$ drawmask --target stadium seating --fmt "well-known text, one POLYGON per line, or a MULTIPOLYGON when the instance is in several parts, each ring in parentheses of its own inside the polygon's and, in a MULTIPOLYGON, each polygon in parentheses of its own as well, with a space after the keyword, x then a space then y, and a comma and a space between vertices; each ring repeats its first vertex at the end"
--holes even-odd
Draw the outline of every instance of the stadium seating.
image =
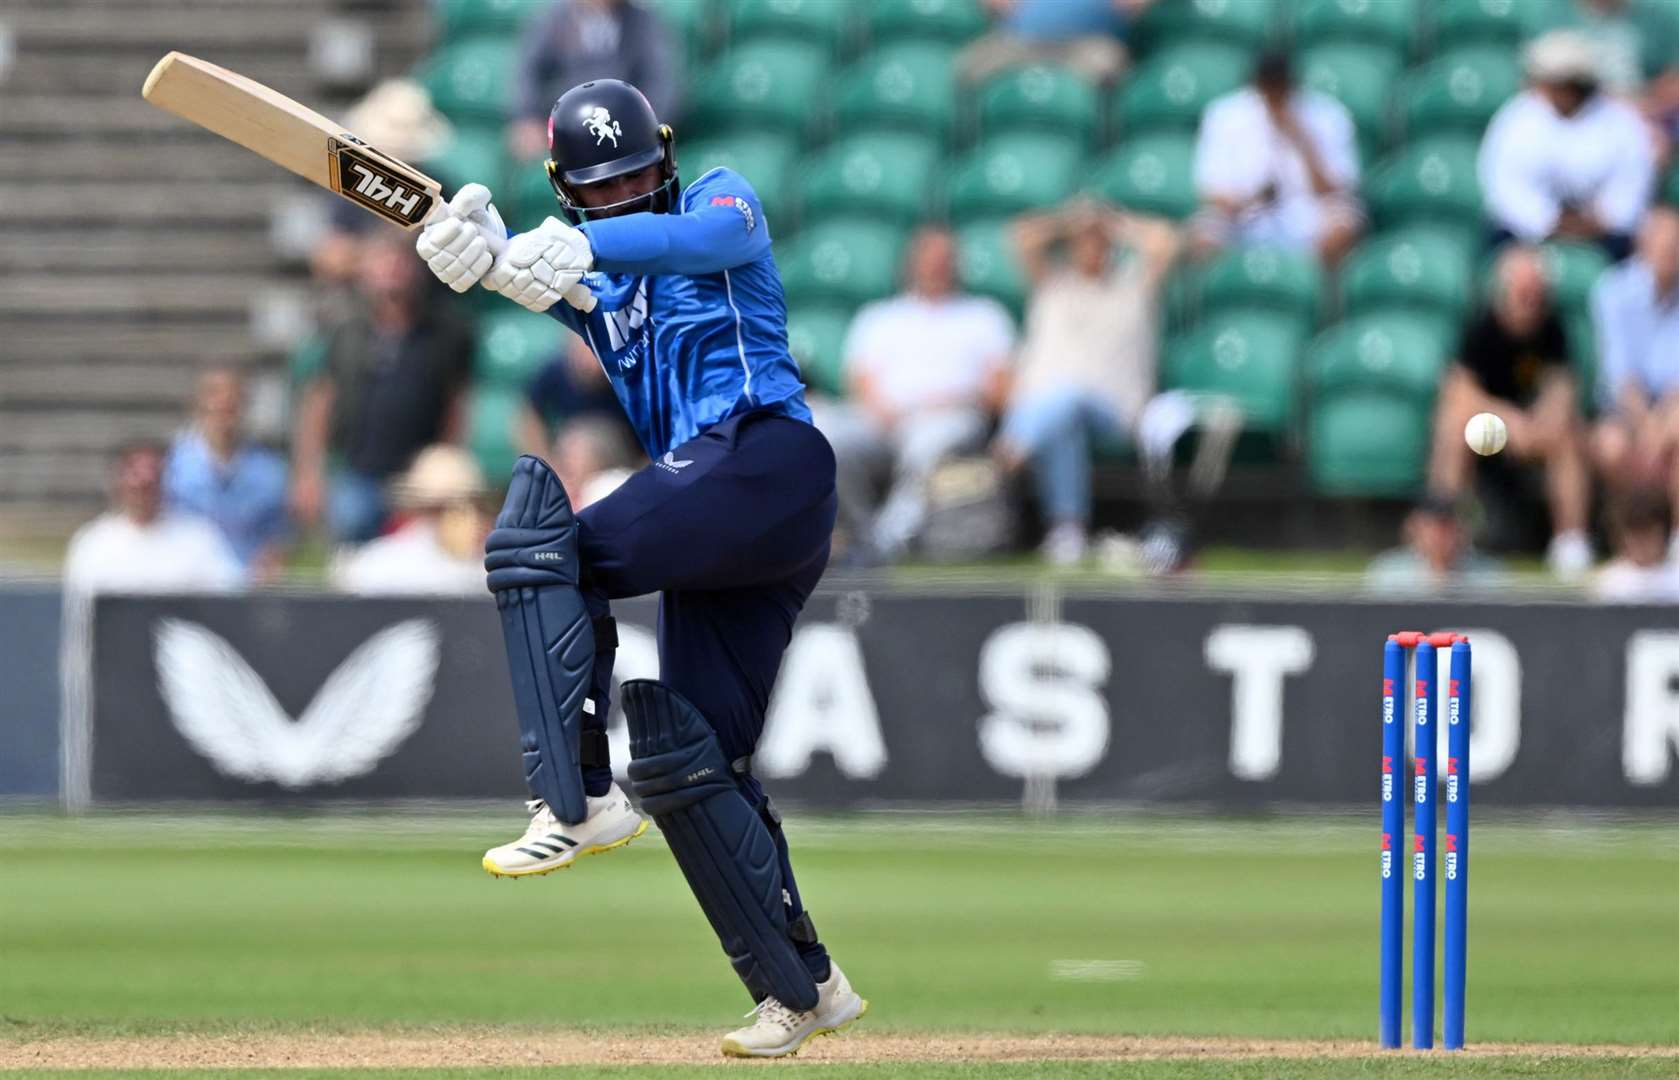
POLYGON ((1268 44, 1274 33, 1277 5, 1271 0, 1189 0, 1189 2, 1157 2, 1150 5, 1134 27, 1133 37, 1146 52, 1164 45, 1191 42, 1217 42, 1235 45, 1247 50, 1255 50, 1268 44))
POLYGON ((1096 194, 1126 208, 1181 220, 1193 213, 1197 205, 1193 176, 1194 135, 1165 132, 1125 139, 1117 149, 1096 163, 1089 186, 1096 194))
POLYGON ((502 304, 493 315, 480 318, 473 372, 480 386, 489 385, 521 390, 529 385, 547 361, 562 348, 567 331, 547 315, 534 313, 502 304))
POLYGON ((1420 5, 1414 0, 1300 0, 1292 12, 1291 30, 1296 48, 1329 42, 1359 42, 1385 47, 1401 62, 1408 57, 1417 43, 1421 14, 1420 5))
POLYGON ((987 20, 978 0, 874 0, 866 6, 867 32, 876 47, 891 43, 922 41, 956 45, 965 42, 985 32, 987 20))
POLYGON ((833 99, 833 123, 837 133, 890 130, 914 131, 940 142, 948 141, 956 126, 957 105, 953 69, 953 47, 930 43, 891 45, 863 58, 838 76, 831 88, 833 99))
POLYGON ((1319 492, 1338 495, 1393 496, 1412 494, 1420 485, 1426 463, 1433 401, 1438 382, 1449 356, 1451 337, 1444 321, 1406 312, 1376 312, 1347 320, 1322 334, 1309 349, 1305 366, 1308 407, 1306 454, 1308 473, 1319 492))
POLYGON ((834 396, 843 396, 845 389, 843 374, 843 345, 853 313, 847 306, 810 305, 790 308, 787 327, 790 352, 798 362, 809 387, 834 396))
POLYGON ((494 384, 479 384, 470 396, 470 402, 467 443, 485 474, 492 477, 508 477, 519 452, 514 441, 525 397, 523 390, 494 384))
POLYGON ((789 303, 823 303, 833 305, 851 305, 883 297, 892 291, 898 279, 900 257, 905 235, 898 227, 866 219, 834 220, 824 222, 803 231, 775 252, 789 303))
POLYGON ((979 221, 959 227, 957 231, 959 275, 964 287, 970 291, 994 298, 1009 308, 1018 318, 1023 314, 1026 304, 1028 287, 1007 222, 979 221))
POLYGON ((774 237, 792 233, 793 223, 791 201, 795 187, 790 182, 800 147, 796 139, 781 133, 736 132, 711 139, 699 139, 690 144, 678 137, 677 154, 680 175, 685 183, 692 183, 712 168, 726 167, 746 177, 759 197, 774 237))
POLYGON ((832 55, 838 52, 850 35, 851 9, 849 5, 828 0, 731 0, 729 7, 730 42, 737 47, 744 43, 771 39, 790 40, 817 45, 832 55))
POLYGON ((543 0, 434 0, 439 39, 453 43, 459 43, 478 36, 508 38, 515 34, 529 19, 547 5, 543 0))
POLYGON ((824 148, 800 170, 796 193, 800 201, 798 219, 801 227, 833 215, 859 215, 911 225, 925 216, 939 159, 937 149, 924 138, 905 133, 890 132, 874 135, 859 135, 843 139, 824 148))
POLYGON ((1437 48, 1471 44, 1493 46, 1509 52, 1527 35, 1526 12, 1536 5, 1530 0, 1436 0, 1433 19, 1434 37, 1437 48))
POLYGON ((1018 214, 1024 211, 1048 208, 1064 200, 1078 183, 1084 155, 1078 140, 1056 134, 1013 134, 990 139, 951 165, 945 192, 945 201, 949 217, 958 222, 1018 214))
POLYGON ((1508 51, 1481 46, 1457 50, 1438 57, 1406 78, 1399 97, 1403 104, 1405 132, 1412 134, 1446 134, 1457 132, 1478 137, 1499 107, 1521 87, 1517 63, 1508 51))
MULTIPOLYGON (((450 141, 438 152, 419 165, 443 184, 447 196, 466 183, 477 182, 487 184, 495 191, 501 188, 506 175, 505 146, 505 128, 500 124, 463 125, 456 128, 450 141)), ((540 172, 542 164, 538 162, 535 169, 540 172)))
POLYGON ((1243 309, 1277 312, 1295 319, 1302 334, 1315 328, 1322 310, 1323 280, 1320 264, 1312 253, 1260 247, 1224 251, 1207 267, 1200 280, 1200 308, 1205 317, 1243 309))
POLYGON ((1233 45, 1209 44, 1170 47, 1148 58, 1125 80, 1114 101, 1113 112, 1123 136, 1128 139, 1144 133, 1162 130, 1193 132, 1198 127, 1202 112, 1209 101, 1242 85, 1250 73, 1251 59, 1247 52, 1233 45))
POLYGON ((650 5, 672 31, 682 49, 690 71, 715 51, 721 27, 725 20, 718 18, 712 0, 651 0, 650 5))
POLYGON ((737 131, 761 132, 776 131, 801 136, 808 127, 829 79, 828 51, 818 44, 780 40, 746 43, 717 58, 696 76, 690 86, 689 121, 695 130, 710 134, 737 131))
POLYGON ((1340 272, 1343 307, 1351 315, 1379 308, 1410 308, 1453 319, 1463 318, 1473 300, 1471 242, 1462 235, 1424 226, 1384 233, 1363 243, 1349 255, 1340 272))
POLYGON ((464 120, 505 121, 511 109, 511 82, 516 60, 514 45, 498 39, 484 39, 452 44, 434 54, 421 74, 421 80, 430 94, 435 106, 457 123, 464 120))
POLYGON ((1029 64, 999 73, 984 83, 978 90, 978 126, 981 137, 1010 129, 1044 132, 1063 132, 1077 136, 1088 143, 1094 141, 1099 127, 1099 97, 1096 87, 1072 72, 1049 64, 1029 64))
POLYGON ((1357 130, 1361 157, 1367 163, 1384 147, 1390 133, 1394 86, 1400 70, 1399 62, 1391 51, 1382 47, 1356 43, 1330 43, 1316 46, 1304 52, 1296 63, 1302 85, 1337 99, 1349 112, 1357 130))
POLYGON ((1207 315, 1193 330, 1168 342, 1164 355, 1163 382, 1165 386, 1232 398, 1244 410, 1246 430, 1279 440, 1291 433, 1296 417, 1296 370, 1303 337, 1295 320, 1288 316, 1249 311, 1207 315))
POLYGON ((1408 223, 1452 225, 1477 228, 1481 225, 1482 205, 1476 170, 1477 143, 1473 138, 1432 136, 1407 144, 1376 167, 1364 185, 1364 195, 1378 227, 1386 228, 1408 223))
POLYGON ((1564 242, 1549 242, 1542 247, 1551 292, 1555 303, 1568 316, 1588 312, 1590 295, 1598 278, 1610 263, 1602 249, 1592 244, 1564 242))

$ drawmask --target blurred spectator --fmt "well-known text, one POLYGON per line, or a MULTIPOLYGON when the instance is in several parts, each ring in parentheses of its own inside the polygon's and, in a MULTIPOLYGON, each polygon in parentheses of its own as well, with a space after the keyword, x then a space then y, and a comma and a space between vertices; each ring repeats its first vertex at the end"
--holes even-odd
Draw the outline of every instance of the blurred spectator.
POLYGON ((261 584, 275 579, 282 566, 288 534, 286 465, 281 455, 244 440, 242 430, 245 400, 244 376, 234 368, 220 367, 205 371, 198 379, 192 424, 174 437, 168 451, 162 482, 167 508, 207 519, 219 529, 249 578, 261 584))
POLYGON ((1605 411, 1594 432, 1594 456, 1604 478, 1612 487, 1665 486, 1679 506, 1679 363, 1679 213, 1669 207, 1652 210, 1641 227, 1637 255, 1602 274, 1593 291, 1592 314, 1599 345, 1601 379, 1600 404, 1605 411))
POLYGON ((1346 108, 1329 96, 1297 87, 1288 54, 1272 51, 1258 58, 1249 85, 1209 102, 1201 120, 1195 156, 1195 181, 1202 208, 1194 223, 1194 242, 1199 255, 1231 242, 1314 249, 1326 264, 1336 264, 1357 239, 1365 218, 1356 193, 1359 165, 1355 126, 1346 108))
POLYGON ((302 523, 313 524, 324 515, 330 537, 340 543, 363 542, 378 534, 386 514, 384 483, 408 465, 418 451, 434 442, 453 441, 472 355, 472 335, 449 306, 424 302, 421 265, 403 234, 392 229, 371 233, 363 248, 358 276, 361 310, 330 331, 324 364, 303 389, 293 441, 293 509, 302 523))
POLYGON ((526 33, 515 84, 514 115, 509 130, 509 144, 516 157, 529 160, 547 153, 547 120, 558 96, 573 86, 597 78, 618 78, 632 83, 645 94, 658 116, 673 122, 680 110, 679 92, 682 85, 681 55, 663 19, 638 0, 555 0, 545 12, 532 21, 526 33))
POLYGON ((1177 253, 1178 240, 1171 223, 1081 202, 1057 213, 1024 219, 1016 226, 1016 240, 1032 292, 1014 382, 995 448, 1001 462, 1011 470, 1032 463, 1038 498, 1048 526, 1043 552, 1052 563, 1078 562, 1086 551, 1091 509, 1090 472, 1092 445, 1135 432, 1139 415, 1156 388, 1156 336, 1160 287, 1177 253), (1123 247, 1131 257, 1114 263, 1114 247, 1123 247))
POLYGON ((1645 491, 1623 495, 1615 503, 1610 514, 1610 534, 1615 556, 1595 573, 1591 587, 1592 598, 1606 602, 1679 602, 1679 566, 1668 560, 1669 526, 1665 497, 1658 492, 1645 491))
POLYGON ((1463 435, 1468 419, 1479 412, 1491 412, 1502 418, 1508 429, 1507 456, 1519 462, 1542 465, 1553 534, 1547 556, 1551 569, 1562 577, 1575 577, 1589 569, 1592 556, 1585 530, 1589 503, 1589 478, 1577 409, 1576 385, 1562 323, 1550 304, 1542 257, 1536 249, 1513 245, 1501 253, 1496 264, 1496 290, 1491 304, 1471 317, 1463 328, 1455 360, 1442 380, 1437 402, 1429 490, 1445 497, 1456 497, 1469 483, 1474 456, 1463 435))
POLYGON ((1437 593, 1453 587, 1493 585, 1501 576, 1501 564, 1474 550, 1459 519, 1455 504, 1450 498, 1431 496, 1420 501, 1406 518, 1403 527, 1404 545, 1380 554, 1367 567, 1364 584, 1372 590, 1393 594, 1437 593))
POLYGON ((996 26, 965 49, 957 61, 961 79, 975 83, 1007 68, 1034 62, 1045 62, 1067 67, 1083 77, 1099 83, 1112 83, 1124 70, 1128 61, 1124 39, 1129 23, 1142 13, 1153 0, 984 0, 996 26))
POLYGON ((581 416, 567 423, 554 441, 551 462, 575 508, 580 509, 607 496, 628 478, 643 459, 635 449, 623 423, 600 416, 581 416))
POLYGON ((64 570, 66 588, 83 593, 107 592, 132 593, 214 592, 237 590, 245 582, 237 557, 214 525, 201 518, 164 509, 162 483, 165 449, 157 444, 141 443, 121 449, 112 472, 112 509, 80 528, 70 540, 64 570))
POLYGON ((1639 99, 1644 91, 1671 74, 1679 53, 1679 30, 1672 11, 1650 0, 1573 0, 1569 2, 1534 5, 1538 23, 1534 28, 1549 31, 1560 29, 1572 30, 1592 45, 1598 58, 1598 70, 1605 90, 1632 99, 1639 99))
POLYGON ((1496 241, 1513 238, 1530 244, 1556 237, 1600 244, 1614 259, 1623 257, 1650 198, 1655 173, 1653 142, 1636 108, 1599 91, 1598 61, 1591 42, 1575 31, 1550 31, 1527 45, 1523 61, 1531 86, 1503 104, 1490 122, 1481 145, 1477 172, 1496 241))
MULTIPOLYGON (((345 114, 345 126, 366 142, 403 161, 422 166, 448 143, 453 133, 448 121, 433 108, 428 91, 421 85, 408 79, 390 79, 380 83, 345 114)), ((356 278, 360 252, 359 240, 378 224, 378 219, 347 200, 334 196, 321 196, 329 217, 328 227, 310 254, 311 270, 317 280, 328 284, 351 283, 356 278)), ((439 177, 448 189, 479 178, 439 177)))
POLYGON ((396 508, 409 514, 407 521, 390 534, 372 541, 343 558, 332 570, 332 583, 337 590, 363 595, 480 595, 486 588, 482 549, 491 520, 479 503, 485 493, 481 472, 470 453, 456 447, 436 444, 420 452, 409 469, 391 485, 391 499, 396 508))
POLYGON ((956 246, 948 229, 925 225, 912 237, 906 252, 905 292, 863 307, 852 322, 843 349, 850 402, 823 411, 816 420, 834 447, 838 466, 839 519, 858 559, 891 558, 904 552, 916 538, 925 519, 926 483, 937 466, 949 457, 982 447, 1006 391, 1009 355, 1014 345, 1014 327, 1006 310, 994 300, 956 292, 956 246), (878 482, 890 478, 889 494, 876 515, 878 482))
POLYGON ((553 442, 554 434, 573 421, 587 417, 612 421, 620 430, 620 442, 634 439, 621 405, 595 355, 581 337, 568 334, 563 351, 547 363, 531 383, 519 422, 519 436, 522 452, 542 457, 553 442))

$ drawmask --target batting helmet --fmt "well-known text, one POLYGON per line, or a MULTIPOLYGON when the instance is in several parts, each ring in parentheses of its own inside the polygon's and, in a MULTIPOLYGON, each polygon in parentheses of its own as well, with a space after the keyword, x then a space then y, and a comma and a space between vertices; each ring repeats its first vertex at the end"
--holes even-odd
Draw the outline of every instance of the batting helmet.
POLYGON ((549 159, 546 165, 549 181, 568 218, 575 224, 593 215, 606 216, 639 211, 670 212, 679 193, 672 128, 660 123, 645 96, 633 85, 616 79, 598 79, 575 86, 559 98, 549 115, 549 159), (661 183, 648 194, 605 206, 586 207, 577 196, 579 189, 659 164, 661 183))

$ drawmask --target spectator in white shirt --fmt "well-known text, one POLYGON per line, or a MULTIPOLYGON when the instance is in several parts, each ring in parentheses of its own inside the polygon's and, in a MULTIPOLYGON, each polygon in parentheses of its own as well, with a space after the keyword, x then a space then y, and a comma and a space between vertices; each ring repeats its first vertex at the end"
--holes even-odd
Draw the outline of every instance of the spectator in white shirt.
POLYGON ((366 596, 473 596, 486 590, 482 551, 490 520, 478 503, 485 493, 482 475, 470 453, 449 445, 434 445, 422 450, 408 470, 391 485, 392 504, 409 519, 393 532, 368 543, 343 558, 332 568, 332 583, 338 590, 366 596))
POLYGON ((1575 31, 1558 30, 1535 39, 1525 50, 1524 62, 1531 86, 1505 103, 1494 116, 1481 143, 1478 171, 1486 210, 1498 241, 1514 238, 1530 244, 1554 238, 1596 243, 1617 260, 1625 255, 1649 201, 1655 177, 1654 146, 1636 108, 1599 90, 1597 59, 1591 41, 1575 31))
POLYGON ((81 593, 190 593, 236 591, 244 585, 243 571, 233 551, 216 526, 203 518, 164 511, 162 485, 165 451, 160 445, 142 443, 125 447, 119 454, 113 474, 112 509, 80 528, 69 543, 64 570, 66 589, 81 593))
POLYGON ((1198 255, 1231 242, 1315 250, 1326 264, 1336 264, 1357 239, 1365 218, 1356 194, 1359 166, 1355 126, 1348 111, 1331 97, 1296 87, 1288 55, 1269 52, 1258 59, 1250 85, 1211 101, 1203 114, 1195 152, 1194 177, 1202 208, 1194 223, 1193 243, 1198 255))
POLYGON ((1614 487, 1664 486, 1679 506, 1679 213, 1670 208, 1657 208, 1648 215, 1640 232, 1637 255, 1604 273, 1593 290, 1592 311, 1600 361, 1600 403, 1604 410, 1592 440, 1598 467, 1607 482, 1614 487))
POLYGON ((1143 408, 1155 391, 1157 371, 1156 337, 1160 287, 1178 251, 1178 237, 1170 222, 1117 211, 1092 203, 1078 203, 1059 212, 1023 219, 1016 227, 1016 240, 1025 271, 1033 287, 1015 379, 994 451, 1006 468, 1032 464, 1039 503, 1048 528, 1042 553, 1052 562, 1067 565, 1085 554, 1091 511, 1090 462, 1093 444, 1134 432, 1143 408), (1127 257, 1115 264, 1115 247, 1124 249, 1127 257))
POLYGON ((893 558, 910 548, 925 521, 925 486, 936 467, 951 456, 982 447, 1006 390, 1009 358, 1014 344, 1014 327, 1006 310, 994 300, 957 292, 955 244, 951 233, 942 227, 925 226, 911 239, 906 256, 906 290, 898 296, 864 306, 852 322, 843 349, 849 403, 823 411, 816 420, 833 445, 838 465, 839 518, 858 558, 893 558), (891 481, 884 504, 875 498, 880 480, 891 481))
POLYGON ((1668 558, 1669 536, 1668 512, 1663 496, 1649 491, 1621 495, 1612 509, 1610 533, 1616 556, 1597 570, 1591 584, 1591 596, 1599 601, 1622 603, 1679 603, 1679 567, 1668 558))

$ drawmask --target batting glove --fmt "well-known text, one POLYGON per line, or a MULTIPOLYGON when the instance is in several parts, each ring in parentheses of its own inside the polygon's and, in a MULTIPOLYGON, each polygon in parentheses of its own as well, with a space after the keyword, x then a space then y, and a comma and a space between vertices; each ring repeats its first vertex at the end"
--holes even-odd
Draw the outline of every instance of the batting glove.
POLYGON ((505 296, 534 312, 544 312, 563 298, 577 307, 588 310, 577 300, 587 289, 580 286, 581 277, 593 267, 593 255, 586 235, 550 216, 536 229, 512 238, 483 279, 484 287, 505 296))
POLYGON ((493 264, 496 252, 506 243, 506 228, 492 203, 490 190, 482 184, 468 184, 459 191, 444 211, 437 214, 425 225, 416 241, 416 250, 436 277, 458 293, 463 293, 480 281, 493 264))

